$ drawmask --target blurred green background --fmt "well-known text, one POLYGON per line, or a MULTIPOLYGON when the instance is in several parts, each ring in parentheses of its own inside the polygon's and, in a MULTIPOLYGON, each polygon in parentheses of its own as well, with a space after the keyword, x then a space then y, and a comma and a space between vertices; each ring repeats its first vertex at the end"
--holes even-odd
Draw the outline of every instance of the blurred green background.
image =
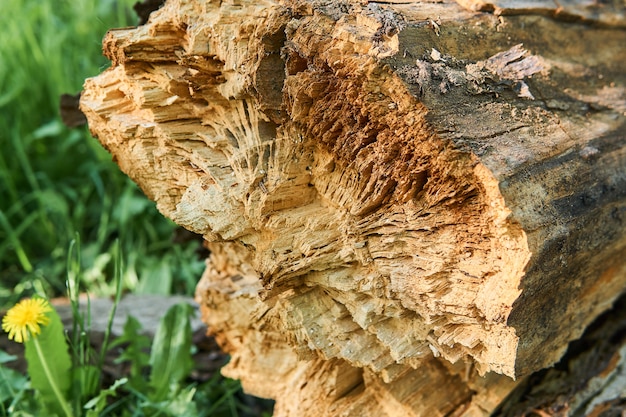
MULTIPOLYGON (((2 0, 0 19, 0 313, 22 298, 36 294, 50 298, 66 295, 67 276, 80 276, 81 288, 95 298, 115 295, 116 248, 119 243, 122 259, 121 279, 124 292, 168 295, 175 294, 192 295, 204 267, 201 244, 197 239, 192 239, 159 213, 133 182, 121 172, 110 156, 90 134, 87 127, 69 128, 60 121, 59 104, 61 95, 80 93, 85 79, 98 74, 110 65, 101 53, 101 40, 109 28, 137 25, 139 20, 132 7, 136 0, 2 0)), ((215 374, 205 381, 190 381, 186 389, 196 392, 193 400, 203 415, 220 416, 270 415, 271 402, 257 400, 242 393, 240 383, 215 374)), ((119 401, 139 398, 127 393, 119 401)))
POLYGON ((198 254, 200 242, 173 243, 176 226, 163 217, 155 207, 112 161, 111 157, 90 134, 86 126, 71 129, 64 126, 59 115, 59 99, 62 93, 76 94, 80 91, 85 78, 96 75, 108 67, 110 63, 101 55, 101 41, 108 28, 137 25, 138 19, 131 7, 136 0, 4 0, 0 21, 0 307, 6 308, 22 297, 35 293, 52 297, 64 294, 69 243, 78 236, 84 288, 92 295, 105 296, 114 293, 112 256, 114 243, 119 239, 124 260, 123 289, 136 293, 191 294, 204 266, 198 254))

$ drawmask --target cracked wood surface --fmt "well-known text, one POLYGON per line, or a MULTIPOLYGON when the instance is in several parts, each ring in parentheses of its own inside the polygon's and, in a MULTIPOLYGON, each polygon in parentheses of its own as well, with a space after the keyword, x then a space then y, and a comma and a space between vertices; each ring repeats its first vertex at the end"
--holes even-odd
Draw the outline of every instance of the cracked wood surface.
POLYGON ((197 289, 205 320, 232 360, 223 373, 241 379, 247 392, 277 399, 277 415, 482 415, 490 413, 517 384, 513 379, 553 364, 596 316, 608 308, 626 285, 624 217, 626 209, 625 81, 626 39, 619 3, 608 11, 585 3, 565 3, 566 15, 507 3, 452 2, 168 1, 143 27, 110 30, 103 45, 113 67, 87 81, 80 101, 93 133, 166 216, 204 237, 212 254, 197 289))

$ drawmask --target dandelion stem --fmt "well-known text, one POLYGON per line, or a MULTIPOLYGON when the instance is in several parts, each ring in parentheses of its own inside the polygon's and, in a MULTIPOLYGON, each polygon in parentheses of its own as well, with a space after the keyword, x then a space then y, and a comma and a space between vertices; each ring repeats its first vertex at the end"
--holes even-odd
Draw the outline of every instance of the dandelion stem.
POLYGON ((60 390, 56 382, 51 373, 37 337, 32 337, 33 344, 35 347, 38 356, 42 365, 42 367, 46 376, 57 399, 57 400, 64 412, 67 417, 73 417, 73 414, 70 408, 60 390))

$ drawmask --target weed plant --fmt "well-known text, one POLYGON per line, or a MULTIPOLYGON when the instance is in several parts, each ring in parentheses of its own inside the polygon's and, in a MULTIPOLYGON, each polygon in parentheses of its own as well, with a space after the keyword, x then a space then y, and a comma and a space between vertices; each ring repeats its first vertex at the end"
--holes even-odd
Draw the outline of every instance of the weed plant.
POLYGON ((174 224, 165 219, 111 160, 111 156, 90 136, 87 128, 69 129, 62 124, 58 112, 59 96, 64 93, 74 94, 80 91, 85 78, 96 75, 110 64, 101 54, 101 41, 108 28, 135 25, 137 20, 131 8, 134 0, 6 0, 0 14, 0 306, 8 306, 20 298, 35 293, 57 295, 64 292, 64 273, 69 243, 78 233, 83 241, 81 252, 87 289, 94 295, 112 295, 115 289, 106 277, 112 274, 112 243, 119 238, 127 264, 123 278, 124 289, 151 293, 191 293, 202 270, 202 263, 194 253, 200 244, 171 245, 174 224))
POLYGON ((169 416, 174 417, 241 417, 259 415, 237 398, 241 391, 239 383, 216 375, 202 383, 188 380, 194 365, 192 358, 192 334, 190 320, 195 310, 187 303, 178 304, 170 308, 161 319, 153 339, 141 333, 141 325, 134 317, 129 316, 122 335, 114 340, 110 336, 116 308, 121 298, 122 263, 118 245, 113 246, 115 298, 101 346, 96 350, 91 343, 91 317, 88 306, 86 311, 79 308, 82 272, 76 262, 79 246, 72 242, 67 267, 67 294, 72 307, 73 326, 65 332, 60 317, 47 300, 38 297, 23 300, 10 309, 2 321, 2 328, 9 332, 9 337, 25 345, 25 357, 28 363, 28 375, 22 375, 7 366, 15 357, 0 350, 0 417, 9 416, 32 417, 40 416, 93 417, 169 416), (119 353, 115 362, 128 364, 129 371, 115 380, 108 386, 104 386, 103 372, 106 353, 111 349, 119 353))

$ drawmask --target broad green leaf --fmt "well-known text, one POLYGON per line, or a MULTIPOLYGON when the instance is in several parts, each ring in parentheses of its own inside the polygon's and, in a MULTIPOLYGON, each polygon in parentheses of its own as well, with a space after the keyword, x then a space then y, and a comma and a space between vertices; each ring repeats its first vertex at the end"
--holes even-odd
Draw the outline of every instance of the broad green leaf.
POLYGON ((28 384, 28 381, 26 377, 18 372, 12 369, 0 366, 0 402, 3 403, 16 397, 18 393, 27 388, 28 384))
POLYGON ((17 356, 8 354, 8 353, 2 350, 0 350, 0 364, 8 363, 17 359, 17 356))
POLYGON ((170 308, 160 322, 154 338, 151 351, 150 362, 151 367, 150 384, 155 390, 152 397, 153 401, 160 401, 171 397, 176 394, 178 383, 188 376, 193 366, 191 355, 192 337, 190 318, 195 311, 188 303, 180 303, 170 308))
POLYGON ((197 407, 193 399, 196 392, 196 387, 186 387, 171 400, 165 407, 165 408, 170 415, 174 416, 197 417, 198 413, 197 407))
POLYGON ((126 378, 122 378, 115 381, 114 384, 107 389, 102 390, 98 395, 90 400, 84 405, 84 409, 87 410, 86 417, 98 417, 107 405, 107 398, 111 396, 115 396, 118 388, 123 385, 127 383, 128 380, 126 378))
POLYGON ((129 315, 124 327, 123 334, 111 343, 111 348, 125 346, 122 351, 115 360, 116 363, 130 362, 130 380, 129 385, 142 392, 146 386, 146 382, 142 374, 143 369, 149 365, 149 355, 145 352, 150 345, 151 341, 149 337, 141 334, 141 325, 138 320, 129 315))
POLYGON ((54 309, 46 315, 50 318, 50 323, 42 328, 41 333, 35 338, 31 337, 25 343, 25 355, 28 365, 28 373, 31 379, 31 387, 38 391, 43 402, 52 410, 61 414, 60 404, 55 395, 48 374, 54 381, 65 399, 71 383, 71 362, 68 350, 68 346, 63 333, 63 326, 57 313, 54 309), (45 361, 44 366, 37 351, 36 341, 39 345, 45 361))
POLYGON ((100 378, 100 369, 95 366, 91 365, 83 365, 74 370, 74 384, 80 384, 80 390, 77 391, 81 393, 81 398, 87 398, 93 395, 97 392, 99 388, 100 378))
POLYGON ((171 293, 173 279, 172 270, 166 266, 171 265, 168 255, 159 260, 153 259, 151 264, 146 265, 139 282, 136 293, 141 294, 154 294, 167 295, 171 293))

